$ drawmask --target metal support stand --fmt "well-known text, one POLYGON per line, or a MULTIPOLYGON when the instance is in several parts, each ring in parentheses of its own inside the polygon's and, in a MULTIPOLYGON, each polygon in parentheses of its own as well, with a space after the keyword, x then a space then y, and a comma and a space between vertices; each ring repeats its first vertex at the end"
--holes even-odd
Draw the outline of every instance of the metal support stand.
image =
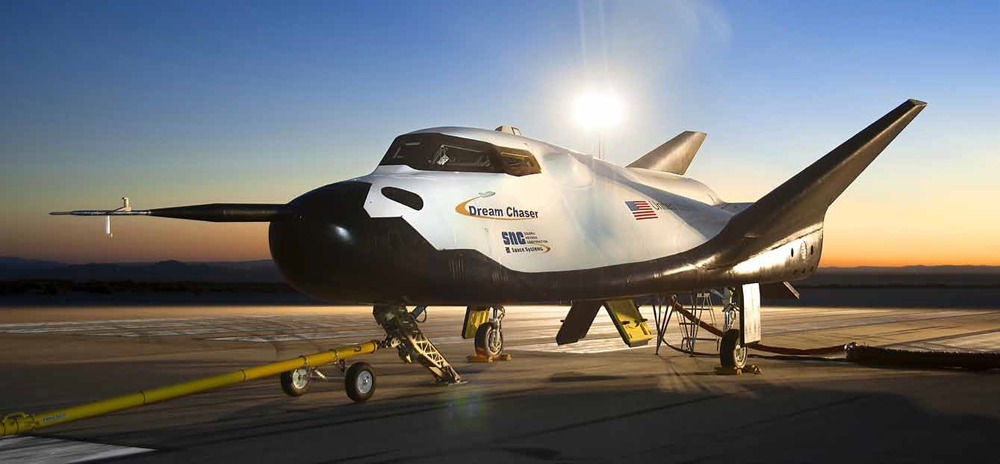
MULTIPOLYGON (((734 324, 739 324, 739 316, 732 304, 732 293, 727 289, 718 290, 714 289, 708 289, 689 294, 689 305, 684 305, 695 318, 694 322, 678 315, 678 323, 682 337, 680 350, 693 356, 695 352, 696 341, 716 342, 715 352, 719 349, 721 339, 715 336, 709 337, 704 336, 699 323, 707 311, 707 317, 712 325, 716 325, 715 307, 721 307, 725 318, 724 322, 727 330, 734 324)), ((666 343, 666 335, 671 319, 675 312, 671 303, 676 303, 677 295, 656 295, 653 303, 654 315, 657 331, 657 343, 655 352, 658 356, 660 346, 666 343)))
POLYGON ((660 346, 665 343, 666 332, 670 321, 674 313, 672 305, 669 303, 675 298, 675 294, 668 297, 661 295, 656 295, 652 304, 654 312, 654 320, 657 331, 657 335, 656 348, 654 354, 658 355, 660 346))
POLYGON ((716 325, 716 320, 713 302, 713 296, 717 296, 720 300, 722 295, 713 290, 705 290, 690 294, 690 304, 688 307, 689 311, 693 314, 696 320, 680 319, 678 323, 682 334, 681 349, 693 356, 695 352, 695 346, 697 341, 711 341, 716 343, 715 351, 718 352, 719 342, 719 338, 714 336, 710 337, 700 337, 700 323, 703 318, 703 314, 707 311, 712 325, 716 325))

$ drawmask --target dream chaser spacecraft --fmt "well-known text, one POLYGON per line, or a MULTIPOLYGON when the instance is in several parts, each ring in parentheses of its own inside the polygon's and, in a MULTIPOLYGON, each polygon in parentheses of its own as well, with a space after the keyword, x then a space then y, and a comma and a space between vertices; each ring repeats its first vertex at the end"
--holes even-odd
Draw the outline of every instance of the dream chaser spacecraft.
POLYGON ((729 304, 741 311, 740 328, 727 332, 722 349, 722 364, 742 365, 746 345, 759 340, 759 286, 806 278, 816 269, 822 251, 824 217, 828 207, 925 106, 924 101, 908 100, 754 203, 727 203, 703 183, 683 176, 706 134, 686 131, 625 167, 523 136, 506 125, 494 131, 454 127, 425 129, 397 136, 372 174, 316 188, 286 204, 211 204, 143 210, 86 210, 52 214, 117 216, 139 215, 220 222, 269 222, 269 247, 277 267, 291 285, 311 297, 332 302, 374 304, 374 315, 405 358, 422 362, 442 381, 458 381, 458 375, 416 329, 415 318, 429 305, 465 305, 469 307, 462 336, 476 339, 477 349, 493 356, 503 347, 500 326, 504 304, 571 302, 571 308, 558 337, 560 344, 582 339, 599 309, 606 306, 627 344, 642 343, 651 336, 635 306, 635 300, 710 288, 725 289, 729 304))

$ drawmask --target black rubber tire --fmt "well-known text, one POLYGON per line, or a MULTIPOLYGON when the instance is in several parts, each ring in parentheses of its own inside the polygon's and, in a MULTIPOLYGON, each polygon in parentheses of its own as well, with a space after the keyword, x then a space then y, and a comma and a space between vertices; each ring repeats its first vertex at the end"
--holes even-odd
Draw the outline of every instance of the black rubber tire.
POLYGON ((738 368, 742 369, 746 364, 746 358, 745 347, 739 348, 741 336, 739 329, 730 329, 723 334, 720 345, 720 362, 723 367, 730 368, 738 368), (737 356, 738 349, 744 350, 743 356, 737 356))
POLYGON ((345 390, 349 398, 355 402, 362 403, 371 398, 375 394, 377 376, 371 365, 365 362, 358 362, 351 365, 346 372, 345 377, 345 390), (370 386, 366 390, 363 385, 359 383, 359 377, 367 373, 369 376, 370 386))
POLYGON ((475 350, 478 355, 487 357, 500 355, 503 351, 503 336, 502 331, 497 330, 497 324, 493 322, 488 322, 481 325, 478 329, 475 338, 475 350), (491 347, 489 341, 492 336, 499 337, 499 345, 491 347))
POLYGON ((309 389, 312 383, 311 381, 307 382, 305 386, 301 388, 299 388, 294 384, 292 375, 294 371, 288 371, 280 373, 280 382, 283 391, 290 396, 295 397, 304 395, 309 389))

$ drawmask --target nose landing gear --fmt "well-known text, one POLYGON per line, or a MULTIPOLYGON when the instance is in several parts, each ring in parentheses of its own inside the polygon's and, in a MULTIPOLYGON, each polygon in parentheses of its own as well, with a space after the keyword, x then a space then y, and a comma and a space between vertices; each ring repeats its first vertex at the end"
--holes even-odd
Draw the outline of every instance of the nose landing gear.
POLYGON ((474 342, 477 355, 483 357, 495 357, 501 354, 503 347, 503 335, 498 323, 492 322, 488 322, 481 325, 477 331, 474 342))
POLYGON ((471 307, 467 308, 466 325, 463 333, 475 332, 474 343, 476 355, 467 357, 470 362, 492 362, 496 360, 505 361, 511 359, 510 355, 503 353, 504 341, 502 329, 502 321, 506 313, 503 306, 498 305, 490 307, 471 307), (469 316, 475 311, 479 312, 479 317, 469 316), (480 322, 477 329, 472 326, 477 320, 480 322), (489 314, 488 320, 486 314, 489 314))

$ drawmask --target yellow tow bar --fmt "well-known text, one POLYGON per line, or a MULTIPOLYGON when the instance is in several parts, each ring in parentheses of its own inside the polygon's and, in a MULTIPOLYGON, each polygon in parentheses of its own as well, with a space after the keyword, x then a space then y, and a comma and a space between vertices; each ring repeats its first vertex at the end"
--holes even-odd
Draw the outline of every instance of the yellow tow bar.
POLYGON ((0 437, 22 433, 67 422, 105 414, 203 392, 256 379, 275 375, 300 368, 317 367, 337 362, 350 357, 372 353, 378 349, 378 341, 373 341, 341 347, 314 354, 199 379, 89 403, 68 408, 50 411, 35 415, 22 413, 9 414, 3 418, 0 430, 0 437))

